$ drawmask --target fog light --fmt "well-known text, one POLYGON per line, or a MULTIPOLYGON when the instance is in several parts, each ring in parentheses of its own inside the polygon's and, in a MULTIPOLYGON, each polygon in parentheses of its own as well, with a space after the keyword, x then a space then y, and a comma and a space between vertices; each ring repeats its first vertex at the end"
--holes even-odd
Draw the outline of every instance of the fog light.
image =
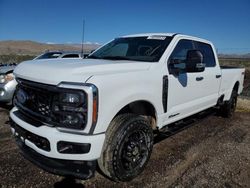
POLYGON ((92 146, 88 143, 75 143, 71 142, 59 141, 57 144, 57 149, 59 153, 63 153, 67 154, 65 153, 72 154, 81 154, 88 153, 90 150, 90 146, 92 146))

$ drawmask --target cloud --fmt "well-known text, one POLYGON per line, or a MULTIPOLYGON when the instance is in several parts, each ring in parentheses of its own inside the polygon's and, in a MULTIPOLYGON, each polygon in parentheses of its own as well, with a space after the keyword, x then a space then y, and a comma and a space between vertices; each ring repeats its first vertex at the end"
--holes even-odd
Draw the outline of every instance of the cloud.
POLYGON ((90 42, 88 41, 83 44, 89 44, 92 45, 90 44, 95 45, 101 45, 97 42, 90 42))

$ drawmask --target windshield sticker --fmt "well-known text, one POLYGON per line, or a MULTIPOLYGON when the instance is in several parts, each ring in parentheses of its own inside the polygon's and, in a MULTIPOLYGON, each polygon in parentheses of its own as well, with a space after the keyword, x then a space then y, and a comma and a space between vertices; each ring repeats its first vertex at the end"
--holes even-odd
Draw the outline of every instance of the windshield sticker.
POLYGON ((148 36, 147 40, 148 39, 159 40, 165 40, 166 38, 166 36, 148 36))

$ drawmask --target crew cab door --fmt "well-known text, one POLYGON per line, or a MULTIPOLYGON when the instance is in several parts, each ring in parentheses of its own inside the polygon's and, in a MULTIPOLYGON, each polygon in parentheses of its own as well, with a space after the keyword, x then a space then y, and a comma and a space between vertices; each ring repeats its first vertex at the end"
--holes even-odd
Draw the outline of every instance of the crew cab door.
POLYGON ((198 50, 203 54, 204 62, 206 66, 204 71, 203 74, 204 79, 201 81, 203 85, 202 89, 203 95, 202 106, 207 107, 213 106, 217 103, 219 96, 219 92, 222 75, 221 74, 221 70, 219 65, 216 61, 215 57, 215 53, 211 45, 210 44, 198 41, 194 41, 195 47, 198 50))
POLYGON ((200 47, 203 46, 193 40, 181 39, 177 44, 171 54, 168 60, 168 68, 169 72, 168 83, 168 99, 167 110, 165 119, 165 123, 170 123, 196 113, 216 104, 218 98, 218 94, 220 81, 216 78, 216 74, 221 74, 218 72, 214 72, 215 67, 206 67, 203 72, 188 72, 184 71, 177 74, 171 71, 170 64, 173 60, 181 61, 185 62, 186 60, 188 50, 193 50, 197 49, 201 51, 205 62, 210 61, 204 50, 200 47))

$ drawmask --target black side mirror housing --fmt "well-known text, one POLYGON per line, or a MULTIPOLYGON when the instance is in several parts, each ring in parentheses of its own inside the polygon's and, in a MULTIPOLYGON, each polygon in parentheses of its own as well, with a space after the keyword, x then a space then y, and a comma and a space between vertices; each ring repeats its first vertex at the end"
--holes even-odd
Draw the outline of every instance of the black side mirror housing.
POLYGON ((198 50, 190 50, 187 52, 186 61, 186 71, 189 72, 203 72, 205 69, 205 64, 202 62, 204 61, 202 53, 198 50))

